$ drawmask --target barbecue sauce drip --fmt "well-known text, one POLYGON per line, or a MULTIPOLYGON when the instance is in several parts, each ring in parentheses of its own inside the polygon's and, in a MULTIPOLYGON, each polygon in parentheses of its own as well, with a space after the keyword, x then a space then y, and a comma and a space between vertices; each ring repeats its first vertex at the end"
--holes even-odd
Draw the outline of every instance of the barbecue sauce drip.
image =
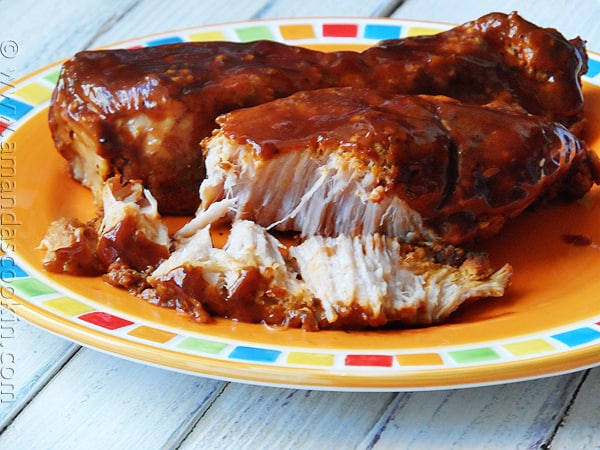
POLYGON ((274 292, 269 286, 268 276, 264 274, 256 267, 249 267, 242 269, 234 285, 229 288, 225 286, 217 286, 206 281, 203 268, 186 264, 173 270, 167 275, 153 282, 155 287, 144 292, 143 296, 152 303, 160 306, 173 308, 189 313, 199 322, 210 322, 214 316, 223 317, 250 323, 262 323, 275 326, 301 327, 308 330, 314 330, 327 327, 327 322, 320 317, 318 306, 311 304, 311 308, 302 301, 281 302, 287 296, 287 292, 274 292))
POLYGON ((118 260, 127 266, 139 271, 144 271, 150 267, 154 268, 161 262, 169 257, 170 253, 168 247, 157 243, 148 238, 139 228, 139 223, 134 217, 126 216, 116 227, 99 236, 97 251, 98 258, 106 267, 118 260))
POLYGON ((578 247, 596 246, 590 237, 585 235, 577 234, 561 234, 561 238, 564 243, 578 247))

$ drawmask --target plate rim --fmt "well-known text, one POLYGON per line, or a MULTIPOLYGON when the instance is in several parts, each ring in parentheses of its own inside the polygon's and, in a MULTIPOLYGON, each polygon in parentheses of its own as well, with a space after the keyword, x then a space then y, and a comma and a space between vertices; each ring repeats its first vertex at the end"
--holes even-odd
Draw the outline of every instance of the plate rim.
POLYGON ((331 380, 332 373, 312 368, 302 369, 305 380, 299 380, 296 367, 276 367, 248 362, 216 359, 200 355, 178 354, 140 342, 127 340, 100 332, 91 334, 89 328, 26 302, 14 295, 8 305, 3 304, 7 309, 28 322, 53 334, 88 348, 136 362, 191 375, 202 376, 217 380, 285 388, 358 392, 378 391, 383 392, 410 392, 479 387, 538 379, 572 373, 599 366, 598 355, 600 344, 588 346, 564 353, 560 356, 554 355, 540 356, 523 361, 513 361, 477 367, 479 373, 473 373, 472 367, 462 367, 451 370, 445 369, 441 377, 438 370, 413 370, 401 372, 373 372, 369 367, 362 371, 346 372, 337 374, 344 379, 345 384, 337 384, 331 380), (551 370, 559 365, 563 365, 560 370, 551 370), (51 322, 46 321, 51 315, 51 322))
MULTIPOLYGON (((203 376, 231 381, 245 382, 275 386, 335 390, 360 390, 409 391, 469 387, 517 381, 567 373, 600 365, 600 357, 592 357, 600 348, 600 341, 567 351, 517 360, 429 370, 406 370, 386 371, 373 366, 363 366, 345 371, 336 366, 325 369, 310 367, 291 367, 239 360, 217 359, 200 355, 185 354, 186 363, 179 367, 173 359, 182 354, 136 341, 126 341, 119 336, 89 327, 44 309, 22 295, 15 294, 8 298, 3 297, 2 304, 17 315, 39 327, 83 345, 140 362, 203 376), (169 364, 158 362, 155 352, 168 357, 169 364), (237 376, 225 376, 225 369, 236 369, 237 376), (129 346, 142 353, 145 357, 139 359, 129 346), (504 376, 496 374, 503 367, 510 375, 504 376), (199 361, 200 367, 190 362, 190 358, 199 361), (299 380, 299 372, 309 379, 299 380), (574 353, 578 357, 579 365, 573 360, 574 353), (68 333, 61 333, 61 326, 67 329, 68 333), (209 374, 202 367, 211 367, 209 374), (481 371, 486 373, 474 373, 474 369, 481 371), (540 373, 542 367, 547 368, 540 373)), ((324 23, 332 21, 342 23, 379 23, 418 26, 426 25, 441 31, 454 25, 443 22, 397 18, 359 17, 333 17, 303 17, 244 20, 196 26, 155 33, 120 41, 100 48, 113 48, 133 43, 188 33, 198 30, 209 30, 227 28, 242 25, 296 23, 324 23)), ((36 70, 15 81, 17 87, 59 68, 66 58, 36 70)), ((36 277, 35 270, 26 269, 30 277, 36 277)), ((20 261, 18 252, 8 254, 20 261)), ((15 122, 18 128, 26 124, 26 119, 21 123, 15 122)), ((44 106, 37 106, 36 111, 40 112, 44 106)), ((8 88, 0 89, 0 93, 7 92, 8 88)), ((0 134, 0 143, 6 138, 0 134)), ((600 312, 598 318, 600 324, 600 312)))

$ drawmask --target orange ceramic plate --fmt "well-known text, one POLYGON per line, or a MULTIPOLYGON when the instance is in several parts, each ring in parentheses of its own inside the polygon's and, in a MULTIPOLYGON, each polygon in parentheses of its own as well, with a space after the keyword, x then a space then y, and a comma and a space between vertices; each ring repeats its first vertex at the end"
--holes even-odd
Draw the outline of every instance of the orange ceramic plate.
MULTIPOLYGON (((495 264, 511 263, 515 272, 513 284, 504 298, 487 300, 464 308, 443 325, 422 329, 358 332, 284 330, 223 320, 204 326, 191 321, 186 315, 147 304, 97 279, 45 273, 40 264, 43 254, 37 247, 51 221, 62 216, 73 216, 86 220, 94 215, 91 194, 66 175, 65 162, 53 148, 47 125, 47 106, 60 66, 54 65, 27 77, 4 91, 0 106, 2 193, 0 200, 0 234, 2 242, 0 289, 3 304, 27 321, 79 343, 123 357, 168 368, 223 379, 282 386, 346 390, 419 390, 492 384, 552 375, 594 366, 600 364, 600 247, 600 188, 594 188, 584 199, 523 215, 486 246, 495 264), (565 242, 564 235, 584 236, 589 246, 565 242)), ((175 41, 224 39, 242 41, 264 38, 324 49, 363 48, 381 39, 432 32, 447 28, 442 24, 373 18, 369 19, 296 19, 238 23, 184 30, 123 43, 119 46, 150 45, 175 41)), ((591 147, 600 147, 600 55, 591 52, 590 72, 585 79, 585 91, 590 128, 587 138, 591 147)), ((175 229, 182 219, 169 223, 175 229)))

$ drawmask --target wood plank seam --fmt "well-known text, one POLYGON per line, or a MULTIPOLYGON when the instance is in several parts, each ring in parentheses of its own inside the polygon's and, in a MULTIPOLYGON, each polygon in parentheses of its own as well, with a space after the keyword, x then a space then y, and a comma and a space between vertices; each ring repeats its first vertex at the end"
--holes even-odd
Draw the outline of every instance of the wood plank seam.
POLYGON ((180 447, 193 432, 196 427, 201 426, 200 424, 202 420, 206 414, 211 408, 216 401, 222 396, 224 392, 231 383, 223 382, 218 390, 216 390, 209 400, 203 407, 199 409, 196 415, 195 420, 190 420, 184 428, 180 427, 178 431, 180 435, 180 439, 176 442, 172 443, 174 444, 172 448, 176 449, 180 447))
POLYGON ((387 406, 374 426, 371 433, 367 434, 364 440, 360 444, 360 448, 367 450, 371 450, 376 446, 380 439, 382 434, 389 424, 393 422, 396 412, 403 407, 402 406, 408 402, 412 395, 412 393, 409 392, 405 393, 398 393, 393 397, 390 400, 387 406))
POLYGON ((122 12, 117 11, 112 15, 103 23, 99 26, 94 34, 84 44, 80 50, 86 50, 92 47, 94 42, 101 38, 104 33, 113 27, 118 23, 127 18, 128 14, 139 4, 141 0, 137 0, 132 2, 128 7, 123 9, 122 12))
POLYGON ((374 14, 380 17, 389 17, 393 14, 398 12, 401 8, 401 6, 408 0, 397 0, 392 2, 391 2, 386 6, 381 8, 381 11, 377 12, 378 13, 374 14))
POLYGON ((46 388, 51 382, 67 365, 82 348, 82 346, 74 345, 64 352, 64 356, 57 360, 50 368, 47 372, 40 374, 39 378, 35 384, 34 382, 34 388, 28 392, 21 404, 8 416, 5 418, 4 423, 0 424, 0 435, 8 428, 27 407, 36 396, 46 388))
POLYGON ((584 372, 584 373, 576 388, 573 392, 568 400, 567 405, 562 414, 561 419, 557 423, 556 427, 552 431, 545 442, 541 445, 540 449, 551 449, 553 441, 560 428, 564 425, 565 421, 568 417, 571 410, 577 398, 582 387, 586 381, 590 372, 590 368, 584 372))

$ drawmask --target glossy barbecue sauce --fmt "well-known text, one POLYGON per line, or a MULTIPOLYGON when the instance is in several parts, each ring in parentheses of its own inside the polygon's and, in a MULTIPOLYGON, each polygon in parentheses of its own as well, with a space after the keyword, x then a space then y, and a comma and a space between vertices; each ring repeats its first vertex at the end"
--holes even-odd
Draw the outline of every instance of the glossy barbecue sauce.
MULTIPOLYGON (((161 277, 150 281, 152 288, 145 291, 143 296, 152 303, 165 307, 170 307, 189 313, 198 322, 210 322, 214 316, 228 318, 251 323, 264 323, 268 325, 317 330, 331 327, 318 300, 290 295, 283 287, 273 283, 268 270, 261 271, 256 265, 241 268, 233 285, 228 287, 215 285, 207 281, 202 268, 191 264, 183 264, 161 277)), ((355 320, 350 313, 338 325, 355 320)), ((361 328, 366 325, 357 320, 356 325, 361 328)))
POLYGON ((252 146, 256 158, 268 161, 290 152, 305 152, 309 157, 318 159, 322 153, 338 152, 341 158, 351 160, 357 176, 375 175, 386 196, 398 196, 438 229, 442 239, 453 244, 461 244, 475 237, 495 234, 506 220, 517 215, 544 193, 547 188, 561 180, 586 149, 584 145, 560 125, 517 112, 465 105, 443 96, 397 96, 383 97, 371 89, 333 88, 300 93, 264 105, 232 112, 217 119, 225 136, 239 144, 252 146))
POLYGON ((579 79, 586 67, 586 54, 581 40, 568 41, 553 30, 539 28, 516 15, 494 13, 436 35, 385 41, 362 52, 322 52, 265 41, 247 43, 211 42, 186 43, 129 50, 112 50, 81 53, 65 64, 50 109, 50 124, 58 150, 70 161, 76 152, 71 136, 89 133, 98 146, 96 151, 110 162, 112 170, 128 179, 141 179, 157 199, 161 213, 193 214, 198 205, 197 191, 204 174, 198 143, 213 132, 215 116, 232 110, 256 105, 300 91, 343 86, 368 87, 384 94, 441 94, 474 104, 500 101, 569 125, 581 119, 583 100, 579 79), (160 142, 159 151, 146 152, 146 142, 160 142))

